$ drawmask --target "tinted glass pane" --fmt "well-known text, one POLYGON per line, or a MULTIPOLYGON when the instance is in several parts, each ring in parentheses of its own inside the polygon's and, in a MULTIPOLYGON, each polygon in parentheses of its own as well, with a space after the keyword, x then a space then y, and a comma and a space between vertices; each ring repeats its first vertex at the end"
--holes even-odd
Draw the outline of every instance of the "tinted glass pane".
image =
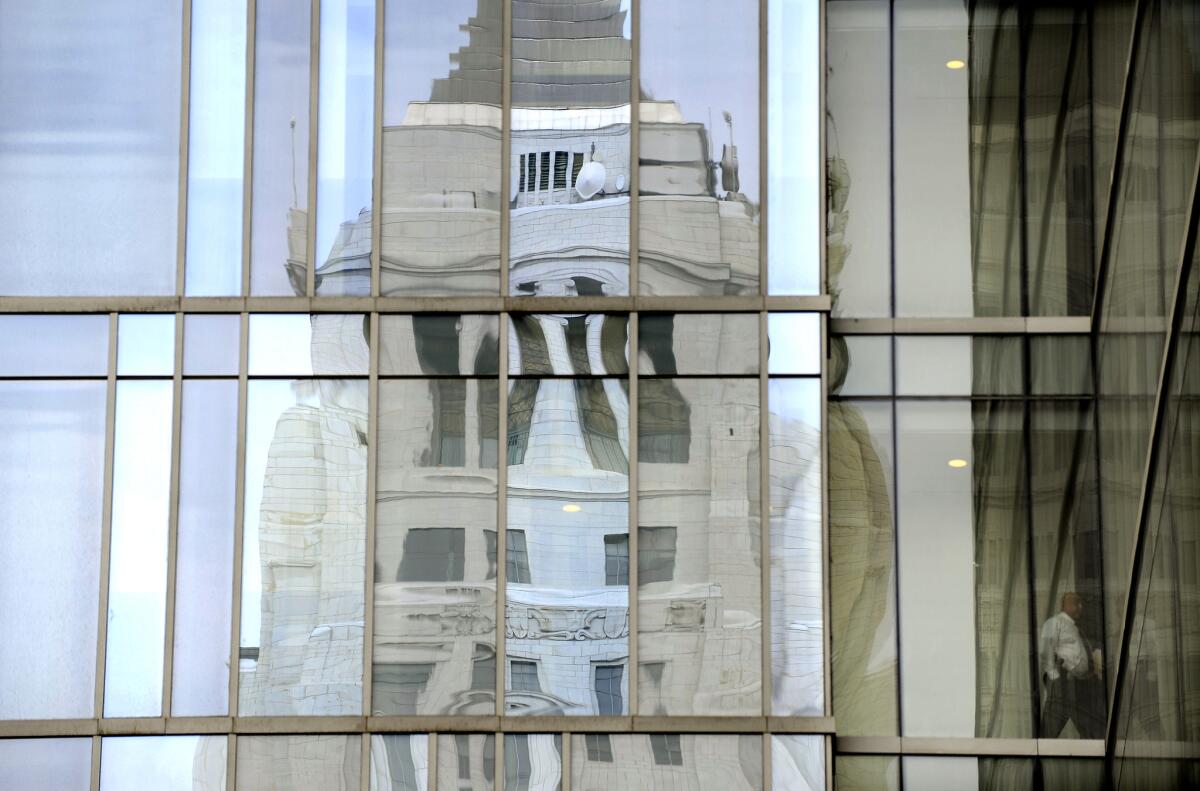
POLYGON ((501 83, 502 3, 498 0, 462 0, 433 4, 407 0, 387 0, 385 19, 381 291, 385 294, 498 294, 499 285, 499 221, 501 205, 501 83))
POLYGON ((172 453, 173 383, 167 380, 119 381, 117 388, 109 580, 104 709, 105 716, 160 716, 161 708, 172 453))
POLYGON ((243 791, 355 791, 360 788, 362 739, 356 734, 351 735, 244 736, 237 739, 236 770, 237 788, 243 791))
POLYGON ((491 734, 439 734, 437 748, 437 791, 491 791, 494 787, 495 765, 495 737, 491 734))
POLYGON ((311 14, 291 0, 256 0, 251 250, 251 295, 304 295, 308 260, 310 83, 310 42, 311 14))
POLYGON ((149 0, 99 4, 85 0, 66 0, 52 4, 5 2, 0 27, 0 105, 6 109, 0 122, 0 179, 6 186, 0 198, 0 227, 7 229, 0 247, 0 294, 57 295, 171 294, 175 292, 179 173, 181 5, 149 0))
POLYGON ((385 315, 380 317, 380 374, 385 375, 496 375, 498 371, 498 317, 493 315, 426 314, 422 315, 385 315))
POLYGON ((758 370, 758 349, 759 323, 757 314, 641 314, 638 323, 639 375, 710 374, 756 374, 758 370))
POLYGON ((510 320, 509 345, 509 371, 510 375, 529 374, 551 374, 560 375, 583 374, 622 374, 628 372, 627 342, 627 316, 594 314, 590 315, 515 315, 510 320))
POLYGON ((890 404, 833 401, 828 404, 829 450, 830 591, 833 709, 837 712, 839 732, 844 728, 848 734, 898 735, 895 573, 893 409, 890 404))
POLYGON ((770 420, 769 473, 771 526, 771 635, 773 682, 773 709, 776 714, 820 716, 824 713, 824 639, 823 590, 821 441, 820 382, 814 379, 772 379, 769 388, 770 420))
POLYGON ((6 559, 7 569, 0 577, 0 632, 8 636, 0 644, 0 687, 7 691, 0 699, 0 717, 6 719, 92 717, 93 710, 104 466, 106 389, 103 382, 0 382, 0 416, 6 429, 0 433, 0 516, 5 527, 0 532, 0 554, 6 559))
POLYGON ((90 787, 92 740, 88 738, 58 738, 54 739, 10 739, 0 740, 0 786, 11 789, 60 789, 64 791, 84 791, 90 787))
POLYGON ((490 678, 476 679, 476 657, 481 648, 494 650, 495 626, 496 433, 498 388, 493 380, 384 380, 379 383, 378 473, 376 511, 374 675, 373 711, 380 714, 493 714, 495 667, 490 678), (414 664, 429 668, 419 689, 400 689, 393 695, 381 680, 389 669, 399 672, 414 664), (447 623, 457 624, 447 634, 447 623))
POLYGON ((165 791, 190 791, 201 788, 222 788, 226 777, 227 736, 210 736, 105 737, 102 741, 100 791, 137 791, 148 787, 165 791))
POLYGON ((175 329, 175 318, 173 314, 157 315, 123 314, 119 317, 118 330, 118 345, 117 374, 121 376, 171 376, 174 371, 175 329))
MULTIPOLYGON (((752 379, 661 379, 662 390, 639 389, 639 443, 671 441, 671 450, 688 452, 639 455, 639 527, 676 527, 674 568, 671 578, 650 582, 639 579, 639 659, 665 665, 660 677, 643 673, 639 678, 639 706, 642 714, 750 714, 761 712, 761 627, 762 589, 760 544, 758 380, 752 379)), ((663 559, 657 557, 650 579, 662 576, 653 573, 663 559)), ((650 559, 639 545, 639 559, 650 559)), ((664 545, 655 547, 659 554, 670 549, 664 545)))
POLYGON ((823 243, 820 223, 823 182, 820 169, 822 120, 821 101, 822 42, 819 4, 806 0, 771 0, 768 4, 768 111, 768 265, 771 294, 814 294, 820 292, 820 247, 823 243))
POLYGON ((228 714, 231 598, 235 504, 237 423, 237 382, 230 380, 196 380, 183 383, 174 634, 172 714, 179 716, 223 715, 228 714))
POLYGON ((320 52, 316 242, 317 268, 317 292, 322 295, 370 295, 371 289, 370 265, 374 128, 375 2, 371 0, 327 0, 320 5, 320 52))
POLYGON ((613 734, 608 737, 613 761, 589 760, 586 734, 574 734, 572 738, 571 788, 653 788, 668 784, 678 788, 719 789, 754 791, 763 787, 762 741, 759 735, 729 735, 613 734))
POLYGON ((184 357, 183 374, 188 375, 236 375, 238 371, 239 342, 241 321, 240 315, 204 314, 191 314, 184 317, 184 357))
POLYGON ((105 315, 0 315, 0 334, 7 338, 20 338, 21 342, 6 343, 0 346, 0 376, 104 376, 107 372, 108 325, 110 319, 105 315))
POLYGON ((351 714, 361 712, 364 603, 364 577, 367 444, 367 384, 365 380, 251 381, 246 420, 245 510, 243 537, 239 710, 242 715, 351 714), (309 673, 297 674, 297 667, 313 667, 309 673))
POLYGON ((834 763, 835 773, 835 787, 839 789, 850 788, 865 791, 900 791, 900 758, 896 756, 853 756, 839 755, 834 763))
POLYGON ((893 391, 893 370, 892 359, 893 339, 889 336, 871 336, 847 335, 830 338, 829 386, 831 395, 849 396, 868 395, 890 395, 893 391))
POLYGON ((628 532, 628 396, 621 381, 550 379, 517 381, 509 396, 507 525, 512 530, 523 530, 527 543, 531 585, 508 579, 507 651, 510 659, 538 662, 543 692, 512 691, 505 696, 510 714, 597 714, 591 663, 623 664, 628 655, 627 585, 606 585, 605 537, 628 532))
MULTIPOLYGON (((890 78, 891 32, 889 28, 890 4, 884 0, 827 0, 825 7, 826 44, 825 127, 827 198, 827 289, 833 297, 833 316, 891 316, 891 245, 890 78)), ((779 254, 774 241, 779 230, 779 218, 772 208, 768 220, 772 256, 779 254)), ((773 291, 779 276, 775 267, 769 275, 773 291)), ((771 151, 772 177, 776 176, 775 148, 771 151)), ((769 193, 773 207, 776 187, 772 182, 769 193)), ((771 135, 771 146, 776 145, 778 137, 771 135)))
POLYGON ((640 293, 674 295, 757 293, 759 281, 759 219, 761 200, 759 177, 759 4, 751 0, 699 0, 687 3, 670 0, 645 0, 640 7, 640 26, 639 227, 640 293))
POLYGON ((821 791, 826 788, 825 738, 821 736, 795 735, 777 735, 772 737, 771 753, 772 757, 772 788, 791 789, 798 791, 821 791))
POLYGON ((245 128, 246 43, 246 0, 193 0, 190 18, 191 30, 189 111, 186 270, 185 294, 192 295, 239 295, 242 289, 242 237, 243 159, 245 128))
POLYGON ((424 734, 377 734, 371 736, 370 791, 422 791, 428 787, 428 737, 424 734))
POLYGON ((630 24, 628 7, 619 0, 569 0, 555 3, 515 3, 512 15, 512 140, 510 158, 510 293, 514 295, 623 295, 628 293, 630 162, 630 24))

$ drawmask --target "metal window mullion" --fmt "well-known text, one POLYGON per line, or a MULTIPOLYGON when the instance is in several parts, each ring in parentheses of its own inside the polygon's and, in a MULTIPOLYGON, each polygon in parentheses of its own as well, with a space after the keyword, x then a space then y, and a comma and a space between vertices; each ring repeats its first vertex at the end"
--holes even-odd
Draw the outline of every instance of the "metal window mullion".
POLYGON ((438 732, 431 732, 427 734, 427 787, 428 791, 437 791, 438 785, 438 732))
POLYGON ((638 538, 640 487, 638 465, 638 434, 639 412, 638 363, 639 351, 638 338, 639 318, 637 313, 632 313, 628 320, 628 346, 629 350, 628 371, 628 460, 628 549, 629 555, 628 574, 627 613, 629 627, 628 636, 628 656, 629 716, 637 716, 640 710, 639 691, 639 647, 640 631, 638 622, 639 612, 639 559, 638 538))
POLYGON ((318 167, 320 32, 321 13, 320 0, 312 0, 310 21, 309 76, 309 137, 306 222, 307 228, 306 245, 305 296, 310 297, 315 295, 316 238, 318 167))
MULTIPOLYGON (((760 559, 760 663, 762 699, 761 708, 764 718, 771 716, 773 705, 771 619, 770 488, 769 471, 770 438, 769 419, 768 312, 764 311, 759 314, 758 338, 759 432, 759 481, 760 559)), ((764 762, 769 756, 769 748, 764 734, 764 762)), ((771 791, 768 775, 764 773, 765 791, 771 791)))
POLYGON ((378 296, 381 292, 381 263, 382 179, 384 83, 385 13, 386 0, 375 0, 374 104, 373 135, 371 237, 370 259, 371 279, 369 293, 373 296, 378 296))
POLYGON ((504 764, 505 752, 504 733, 497 730, 494 734, 494 742, 493 789, 503 789, 505 785, 505 771, 504 764))
POLYGON ((829 716, 833 713, 832 692, 832 618, 831 603, 832 599, 831 568, 830 466, 829 417, 829 380, 828 363, 831 357, 830 350, 829 315, 823 313, 820 318, 821 368, 819 383, 819 425, 821 521, 821 575, 823 638, 822 642, 823 692, 823 715, 829 716))
POLYGON ((374 574, 377 521, 376 509, 377 491, 379 412, 379 347, 380 315, 372 312, 369 316, 369 354, 368 399, 366 515, 366 528, 364 562, 364 606, 362 711, 365 717, 372 714, 374 627, 374 574))
POLYGON ((186 279, 186 244, 188 201, 190 114, 191 8, 191 0, 182 0, 180 100, 179 164, 177 206, 177 229, 175 295, 184 294, 186 279))
MULTIPOLYGON (((501 155, 500 180, 501 194, 499 224, 499 296, 503 299, 509 295, 510 241, 511 210, 508 197, 511 193, 511 168, 510 164, 512 141, 512 98, 511 84, 512 68, 512 13, 511 2, 505 1, 502 10, 501 73, 501 155)), ((528 175, 534 165, 527 155, 527 180, 523 187, 528 185, 528 175)), ((502 366, 500 372, 502 384, 506 369, 502 366)), ((498 453, 498 466, 504 465, 498 453)), ((506 317, 501 316, 502 325, 506 317)), ((534 179, 535 188, 538 182, 534 179)))
POLYGON ((161 715, 168 718, 172 712, 173 673, 178 541, 179 505, 180 494, 183 380, 184 314, 176 313, 175 318, 171 459, 166 580, 161 715))
POLYGON ((93 715, 98 720, 103 717, 106 662, 107 635, 113 492, 116 405, 117 378, 118 314, 112 312, 109 316, 105 438, 102 518, 101 529, 97 637, 94 682, 93 715))
POLYGON ((563 732, 561 735, 561 779, 559 791, 571 791, 571 732, 563 732))
POLYGON ((256 32, 257 0, 247 0, 244 129, 243 165, 242 176, 242 238, 241 293, 243 297, 250 295, 251 283, 251 252, 253 181, 253 145, 256 65, 256 32))
MULTIPOLYGON (((769 96, 769 52, 770 40, 768 32, 769 0, 759 0, 757 8, 758 16, 758 122, 759 194, 758 257, 759 292, 763 295, 769 294, 768 268, 768 207, 769 141, 768 134, 769 114, 768 110, 769 96)), ((764 774, 766 791, 770 789, 769 774, 764 774)))
POLYGON ((99 791, 100 785, 100 775, 102 755, 102 737, 94 734, 91 738, 90 790, 91 791, 99 791))
POLYGON ((1182 241, 1170 315, 1170 330, 1164 343, 1154 407, 1153 419, 1146 452, 1132 556, 1130 561, 1121 635, 1115 666, 1113 689, 1105 737, 1105 759, 1110 779, 1114 760, 1124 683, 1129 671, 1128 653, 1130 649, 1133 622, 1136 616, 1138 596, 1145 550, 1147 527, 1153 508, 1154 492, 1158 482, 1158 460, 1164 432, 1165 415, 1171 398, 1170 390, 1177 351, 1188 300, 1187 291, 1196 250, 1200 223, 1200 147, 1197 147, 1192 176, 1187 226, 1182 241))
POLYGON ((498 426, 497 445, 496 493, 497 503, 496 521, 495 662, 495 697, 497 717, 504 717, 504 693, 507 673, 506 638, 507 491, 508 443, 508 355, 509 315, 503 312, 499 317, 497 411, 498 426))
MULTIPOLYGON (((364 729, 360 736, 360 768, 359 791, 370 791, 370 785, 371 775, 370 770, 371 764, 370 760, 371 746, 371 734, 364 729)), ((411 754, 411 744, 410 746, 410 756, 411 754)))
MULTIPOLYGON (((629 245, 628 294, 632 296, 640 293, 640 105, 640 16, 641 0, 630 0, 631 44, 630 55, 630 126, 629 161, 629 245)), ((635 678, 631 674, 631 704, 635 697, 632 685, 635 678)), ((631 654, 631 667, 633 658, 631 654)))
POLYGON ((236 771, 237 741, 238 737, 236 733, 231 733, 227 735, 226 776, 226 791, 236 791, 236 771))
POLYGON ((235 500, 233 521, 232 586, 230 603, 231 619, 228 716, 233 717, 237 716, 239 699, 242 564, 243 558, 245 502, 246 440, 248 417, 248 354, 249 314, 243 313, 240 317, 238 380, 237 433, 235 467, 235 500))

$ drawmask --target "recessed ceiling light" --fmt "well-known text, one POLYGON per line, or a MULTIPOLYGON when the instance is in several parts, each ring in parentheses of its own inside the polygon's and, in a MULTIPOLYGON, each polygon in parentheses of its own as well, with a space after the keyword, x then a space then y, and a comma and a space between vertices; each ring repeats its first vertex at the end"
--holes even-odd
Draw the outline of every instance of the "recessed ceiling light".
POLYGON ((967 460, 955 458, 956 459, 950 459, 947 463, 949 467, 957 469, 964 468, 968 466, 968 462, 967 460))
POLYGON ((966 67, 965 61, 958 59, 950 59, 945 64, 946 68, 953 70, 960 70, 966 67))
POLYGON ((571 513, 576 513, 581 511, 582 509, 580 505, 572 503, 568 503, 563 506, 562 509, 564 512, 571 513))

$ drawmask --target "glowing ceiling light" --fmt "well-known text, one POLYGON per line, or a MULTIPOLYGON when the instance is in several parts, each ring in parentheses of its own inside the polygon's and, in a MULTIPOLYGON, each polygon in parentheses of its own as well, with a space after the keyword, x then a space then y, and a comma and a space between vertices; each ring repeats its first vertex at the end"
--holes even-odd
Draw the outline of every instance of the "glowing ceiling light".
POLYGON ((952 468, 959 469, 964 468, 968 466, 968 461, 963 459, 955 458, 947 461, 948 466, 952 468))
POLYGON ((958 59, 950 59, 945 64, 946 68, 953 70, 960 70, 966 67, 965 61, 958 59))
POLYGON ((562 509, 564 512, 571 513, 576 513, 581 511, 582 509, 580 505, 572 503, 568 503, 563 506, 562 509))

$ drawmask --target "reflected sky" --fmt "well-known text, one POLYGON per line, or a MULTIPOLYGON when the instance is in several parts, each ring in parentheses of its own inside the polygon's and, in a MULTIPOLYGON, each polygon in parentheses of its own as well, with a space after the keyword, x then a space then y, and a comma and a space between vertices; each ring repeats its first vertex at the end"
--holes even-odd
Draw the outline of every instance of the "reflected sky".
POLYGON ((226 773, 226 754, 227 736, 209 736, 105 737, 102 743, 100 783, 100 791, 137 791, 150 788, 160 791, 186 791, 223 787, 226 773))

